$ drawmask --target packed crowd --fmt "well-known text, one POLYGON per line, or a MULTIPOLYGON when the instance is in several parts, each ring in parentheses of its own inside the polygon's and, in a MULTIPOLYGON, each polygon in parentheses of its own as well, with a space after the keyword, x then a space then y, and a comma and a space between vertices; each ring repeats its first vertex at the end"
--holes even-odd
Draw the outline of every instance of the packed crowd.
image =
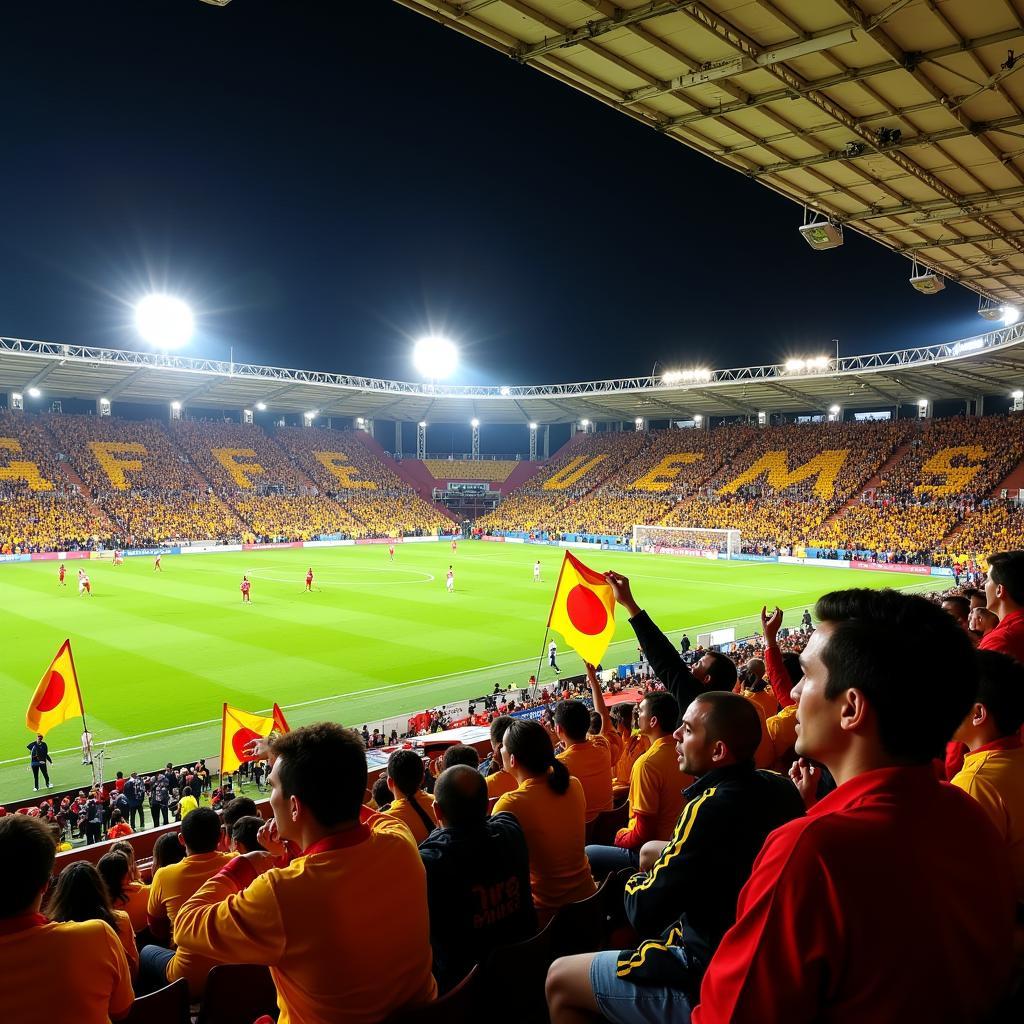
MULTIPOLYGON (((30 980, 60 961, 62 991, 85 1021, 122 1017, 137 995, 183 979, 196 1002, 215 964, 269 964, 284 1022, 381 1021, 452 991, 480 963, 484 992, 471 1010, 504 1021, 533 1019, 540 1006, 554 1024, 607 1019, 627 1024, 679 1018, 696 1024, 828 1020, 1014 1020, 1023 966, 1019 906, 1024 897, 1024 746, 1024 551, 993 555, 984 589, 924 597, 872 590, 835 591, 784 630, 782 611, 764 608, 761 637, 726 653, 677 648, 639 605, 625 576, 605 575, 656 679, 639 702, 607 706, 595 670, 587 669, 591 708, 570 694, 538 722, 501 715, 491 723, 489 756, 457 744, 430 765, 414 749, 396 749, 370 792, 364 736, 326 722, 251 745, 270 762, 271 819, 264 824, 237 798, 214 809, 181 805, 180 835, 161 838, 151 886, 141 884, 130 846, 111 848, 96 866, 75 863, 51 883, 58 833, 41 815, 0 817, 0 963, 19 983, 0 986, 0 1009, 12 1020, 31 1020, 39 993, 30 980), (368 942, 364 925, 372 916, 401 925, 387 930, 388 984, 379 983, 380 943, 368 942)), ((146 785, 132 775, 111 798, 136 804, 146 785)), ((199 785, 200 766, 155 782, 199 785)), ((113 807, 107 835, 119 837, 123 809, 113 807)))
POLYGON ((427 459, 422 463, 435 480, 452 480, 504 482, 519 463, 515 460, 471 460, 461 459, 457 460, 427 459))

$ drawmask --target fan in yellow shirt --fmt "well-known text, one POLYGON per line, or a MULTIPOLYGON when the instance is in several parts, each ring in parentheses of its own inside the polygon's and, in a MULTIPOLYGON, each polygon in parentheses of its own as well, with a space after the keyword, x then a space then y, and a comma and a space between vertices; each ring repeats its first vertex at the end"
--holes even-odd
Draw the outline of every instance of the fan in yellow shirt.
POLYGON ((555 730, 557 737, 566 747, 557 757, 581 784, 586 798, 586 822, 594 820, 600 812, 612 808, 612 779, 610 749, 607 742, 599 742, 597 738, 589 739, 590 713, 585 704, 576 699, 559 702, 554 712, 555 730))
POLYGON ((318 723, 273 739, 268 749, 273 761, 270 779, 273 820, 260 831, 260 842, 268 852, 251 852, 235 858, 196 892, 179 911, 175 923, 175 941, 187 954, 227 962, 269 965, 278 992, 279 1024, 333 1024, 384 1019, 396 1010, 434 1000, 436 994, 430 945, 425 871, 406 824, 386 814, 373 814, 362 824, 359 816, 368 778, 365 751, 360 735, 333 723, 318 723), (387 936, 387 977, 381 975, 380 947, 366 939, 365 922, 375 919, 400 922, 387 936))
POLYGON ((393 752, 389 758, 387 768, 387 783, 393 799, 386 813, 404 822, 418 845, 437 827, 433 815, 433 802, 431 797, 421 789, 424 779, 424 767, 420 755, 413 750, 401 749, 393 752))
POLYGON ((508 727, 515 719, 508 715, 502 715, 492 721, 490 726, 489 735, 492 751, 490 771, 486 777, 487 793, 489 799, 494 799, 514 790, 518 784, 514 777, 503 768, 501 751, 504 735, 508 727))

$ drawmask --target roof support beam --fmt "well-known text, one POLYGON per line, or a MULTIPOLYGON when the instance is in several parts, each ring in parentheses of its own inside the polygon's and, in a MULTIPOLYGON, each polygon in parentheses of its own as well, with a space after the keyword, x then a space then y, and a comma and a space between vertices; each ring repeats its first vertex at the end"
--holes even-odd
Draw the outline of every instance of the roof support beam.
POLYGON ((699 395, 712 403, 719 403, 735 410, 744 415, 751 415, 755 414, 757 410, 748 405, 743 404, 723 394, 719 391, 711 391, 699 388, 689 388, 690 393, 699 395))
POLYGON ((886 400, 888 404, 895 405, 899 405, 899 398, 878 387, 876 383, 867 377, 857 376, 854 379, 859 382, 862 388, 871 391, 886 400))
POLYGON ((63 360, 56 360, 45 365, 23 385, 24 390, 39 385, 56 369, 63 364, 63 360))
POLYGON ((105 391, 105 395, 108 399, 112 400, 133 385, 150 372, 151 367, 144 367, 129 374, 123 379, 105 391))

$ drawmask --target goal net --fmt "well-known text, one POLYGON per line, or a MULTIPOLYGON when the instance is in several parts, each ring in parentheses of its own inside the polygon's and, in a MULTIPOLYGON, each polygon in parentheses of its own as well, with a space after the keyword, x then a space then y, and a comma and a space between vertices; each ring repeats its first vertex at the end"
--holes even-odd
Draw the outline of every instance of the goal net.
POLYGON ((736 529, 722 529, 634 525, 632 532, 633 550, 640 552, 731 559, 740 552, 740 531, 736 529))

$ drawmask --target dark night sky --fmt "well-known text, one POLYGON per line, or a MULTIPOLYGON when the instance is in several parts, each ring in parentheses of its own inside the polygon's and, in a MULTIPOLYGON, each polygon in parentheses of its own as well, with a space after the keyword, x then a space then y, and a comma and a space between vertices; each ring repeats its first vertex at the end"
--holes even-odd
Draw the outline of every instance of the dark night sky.
POLYGON ((258 362, 410 379, 409 340, 433 324, 461 342, 465 364, 457 379, 474 383, 540 383, 649 372, 655 361, 729 367, 824 351, 839 337, 844 355, 942 341, 981 331, 974 295, 954 285, 935 298, 910 289, 908 262, 852 233, 840 251, 815 255, 798 237, 799 207, 537 73, 387 1, 239 0, 222 10, 191 0, 63 1, 3 7, 4 88, 0 93, 4 180, 0 202, 0 334, 135 349, 129 304, 152 284, 188 297, 200 315, 200 332, 188 352, 258 362))

